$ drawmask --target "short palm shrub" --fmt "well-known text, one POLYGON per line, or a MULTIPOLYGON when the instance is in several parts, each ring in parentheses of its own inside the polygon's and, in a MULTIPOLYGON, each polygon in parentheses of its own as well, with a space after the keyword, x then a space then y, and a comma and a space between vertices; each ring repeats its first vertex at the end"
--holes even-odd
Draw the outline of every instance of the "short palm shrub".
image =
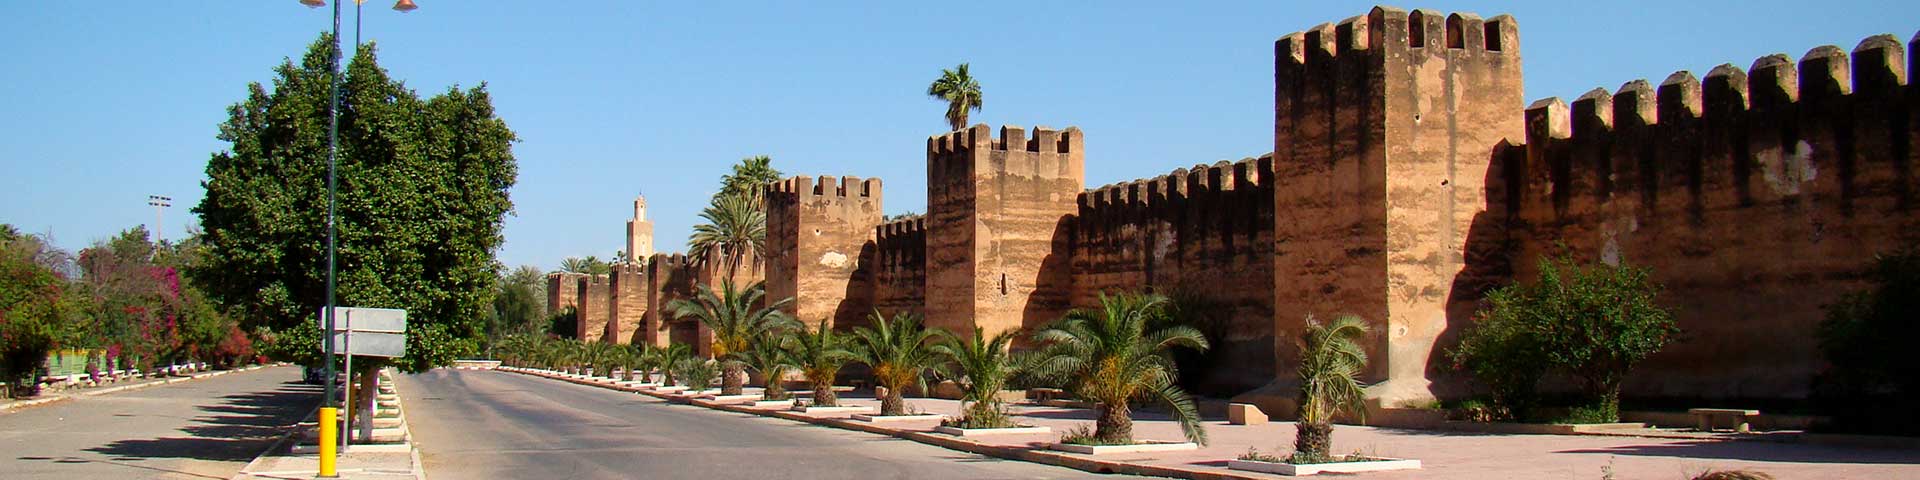
POLYGON ((763 337, 751 341, 749 349, 738 354, 741 362, 762 376, 764 385, 762 399, 767 400, 784 400, 787 394, 784 389, 783 379, 792 368, 791 354, 780 345, 779 339, 763 337))
POLYGON ((1021 366, 1010 353, 1009 348, 1014 339, 1020 335, 1020 331, 1005 331, 988 338, 980 327, 975 327, 972 335, 966 338, 950 335, 933 348, 936 353, 949 359, 962 392, 962 417, 947 422, 947 426, 972 429, 993 428, 1004 428, 1016 426, 1006 412, 1005 407, 998 394, 1005 388, 1009 379, 1020 371, 1021 366))
POLYGON ((645 368, 645 357, 647 348, 646 344, 629 344, 627 345, 620 345, 616 355, 617 363, 622 371, 622 380, 628 382, 635 381, 636 370, 645 368))
POLYGON ((612 378, 614 366, 616 362, 615 354, 617 345, 603 341, 586 341, 582 348, 583 361, 591 367, 590 373, 594 376, 612 378))
POLYGON ((1332 422, 1342 411, 1363 414, 1364 391, 1359 379, 1368 361, 1362 343, 1369 330, 1359 317, 1344 315, 1325 325, 1310 316, 1306 319, 1307 327, 1299 342, 1301 357, 1297 369, 1300 386, 1295 446, 1290 462, 1297 464, 1325 463, 1333 460, 1330 455, 1332 422))
POLYGON ((677 380, 681 380, 685 375, 681 368, 688 359, 694 358, 694 353, 689 345, 678 343, 671 343, 667 347, 658 349, 658 359, 664 378, 664 385, 675 385, 677 380))
POLYGON ((833 381, 842 367, 858 357, 848 349, 848 338, 834 333, 828 323, 824 321, 817 328, 809 329, 805 327, 790 331, 783 339, 783 345, 788 352, 793 366, 805 376, 812 391, 812 404, 819 406, 837 406, 837 395, 832 391, 833 381))
POLYGON ((711 388, 713 382, 720 372, 717 362, 709 359, 697 357, 688 357, 680 360, 676 369, 690 391, 697 392, 711 388))
POLYGON ((1166 405, 1189 441, 1206 444, 1206 435, 1190 396, 1173 382, 1178 372, 1168 352, 1175 348, 1207 349, 1208 344, 1203 334, 1181 324, 1150 331, 1146 327, 1164 313, 1165 297, 1149 294, 1125 294, 1110 296, 1102 294, 1099 309, 1071 311, 1067 316, 1035 334, 1033 338, 1040 346, 1032 366, 1036 375, 1065 385, 1068 392, 1079 398, 1096 403, 1096 421, 1093 441, 1106 444, 1133 443, 1130 402, 1138 398, 1166 405))
POLYGON ((641 383, 653 383, 653 371, 664 368, 664 349, 648 344, 634 344, 635 354, 632 359, 634 368, 639 370, 641 383))
POLYGON ((1677 339, 1680 332, 1670 313, 1655 302, 1661 288, 1651 280, 1649 270, 1625 265, 1582 265, 1567 257, 1556 260, 1541 259, 1537 281, 1527 284, 1516 284, 1492 290, 1459 344, 1449 352, 1454 361, 1493 391, 1496 403, 1517 415, 1527 416, 1541 377, 1559 371, 1578 380, 1583 404, 1575 406, 1582 420, 1594 422, 1617 422, 1619 388, 1634 365, 1677 339))
POLYGON ((941 359, 934 349, 934 345, 943 337, 944 330, 926 329, 917 316, 902 311, 890 319, 875 311, 870 315, 872 327, 857 327, 853 334, 853 352, 858 360, 869 365, 877 385, 887 388, 881 399, 881 416, 906 415, 905 390, 910 385, 919 384, 923 373, 939 365, 941 359))
POLYGON ((668 305, 676 317, 697 319, 714 333, 711 352, 723 370, 722 395, 737 395, 743 392, 746 366, 738 355, 749 349, 753 339, 767 337, 796 323, 780 310, 794 302, 791 297, 761 304, 765 294, 765 282, 756 282, 742 290, 737 288, 731 279, 724 279, 719 295, 703 284, 696 288, 693 300, 681 299, 675 300, 668 305))

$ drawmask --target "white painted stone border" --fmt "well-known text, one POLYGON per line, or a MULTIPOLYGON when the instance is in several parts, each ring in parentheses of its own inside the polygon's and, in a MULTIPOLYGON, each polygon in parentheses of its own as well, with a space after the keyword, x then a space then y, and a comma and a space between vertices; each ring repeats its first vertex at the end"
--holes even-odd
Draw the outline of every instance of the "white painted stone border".
POLYGON ((792 411, 804 413, 839 413, 870 412, 874 410, 872 407, 860 406, 804 406, 792 408, 792 411))
POLYGON ((708 394, 697 397, 697 399, 704 400, 716 403, 729 404, 742 404, 752 402, 764 397, 763 395, 757 394, 723 395, 708 394))
POLYGON ((935 414, 903 415, 894 415, 890 416, 873 414, 856 414, 851 417, 857 421, 861 421, 873 423, 882 423, 905 422, 932 420, 938 421, 947 419, 947 415, 935 414))
POLYGON ((790 407, 794 404, 792 400, 764 400, 760 401, 756 401, 744 405, 756 408, 781 408, 790 407))
POLYGON ((972 437, 996 435, 1027 434, 1035 434, 1052 433, 1050 427, 1042 426, 975 429, 969 429, 945 426, 935 427, 934 432, 962 437, 972 437))
POLYGON ((1367 457, 1375 460, 1354 462, 1343 462, 1299 465, 1284 463, 1238 460, 1230 460, 1228 465, 1229 469, 1293 476, 1315 475, 1321 473, 1355 473, 1381 471, 1416 469, 1422 468, 1421 461, 1413 459, 1392 459, 1381 457, 1367 457))
POLYGON ((1139 443, 1128 445, 1083 445, 1063 443, 1051 444, 1049 448, 1066 452, 1093 455, 1128 453, 1137 453, 1198 450, 1198 444, 1190 442, 1143 441, 1139 443))

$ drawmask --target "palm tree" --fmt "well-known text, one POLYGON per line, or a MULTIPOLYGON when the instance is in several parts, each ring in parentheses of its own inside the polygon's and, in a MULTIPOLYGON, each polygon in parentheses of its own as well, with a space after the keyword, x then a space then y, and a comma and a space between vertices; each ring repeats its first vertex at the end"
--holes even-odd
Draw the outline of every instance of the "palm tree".
POLYGON ((1300 383, 1300 393, 1295 450, 1292 463, 1323 463, 1329 460, 1332 421, 1340 412, 1349 411, 1364 415, 1362 404, 1365 394, 1358 378, 1367 364, 1367 356, 1361 344, 1369 330, 1368 326, 1357 316, 1342 315, 1329 324, 1323 324, 1308 315, 1306 331, 1300 340, 1301 360, 1297 370, 1300 383))
POLYGON ((751 204, 763 209, 764 191, 767 184, 780 180, 782 173, 770 166, 770 157, 763 155, 744 158, 732 167, 732 172, 722 177, 722 188, 719 195, 746 197, 751 204))
POLYGON ((684 359, 694 358, 694 353, 689 345, 680 343, 674 343, 662 349, 657 349, 659 357, 660 366, 664 375, 664 385, 674 385, 676 380, 679 376, 679 368, 684 359))
POLYGON ((717 295, 705 285, 697 286, 693 300, 676 299, 667 306, 678 319, 696 318, 713 332, 712 355, 720 361, 724 373, 722 395, 740 395, 744 387, 745 367, 738 355, 748 350, 752 339, 774 335, 776 331, 797 324, 780 309, 794 302, 791 297, 772 302, 763 307, 756 308, 765 294, 765 282, 756 282, 743 291, 736 288, 732 279, 723 279, 722 295, 717 295))
POLYGON ((694 263, 698 265, 710 265, 717 261, 727 269, 729 279, 734 278, 740 266, 744 264, 757 266, 764 248, 766 233, 766 215, 763 209, 746 196, 716 195, 709 206, 700 214, 705 223, 695 226, 688 247, 694 263))
POLYGON ((1114 296, 1101 294, 1099 310, 1075 310, 1059 321, 1036 334, 1033 339, 1041 345, 1034 369, 1036 374, 1064 383, 1072 395, 1096 403, 1097 416, 1093 439, 1102 443, 1124 444, 1132 441, 1129 401, 1134 398, 1146 398, 1166 404, 1190 441, 1206 444, 1206 436, 1191 398, 1174 383, 1176 368, 1170 356, 1171 348, 1182 347, 1204 350, 1209 346, 1203 335, 1191 327, 1176 325, 1149 332, 1146 327, 1165 311, 1166 297, 1150 294, 1125 294, 1114 296))
POLYGON ((664 368, 664 357, 665 349, 654 347, 648 344, 637 344, 637 353, 634 367, 640 369, 641 383, 653 383, 653 370, 664 368))
POLYGON ((939 365, 940 358, 933 349, 945 330, 926 330, 917 316, 904 312, 897 313, 890 321, 877 310, 870 315, 871 328, 861 327, 855 330, 853 351, 860 361, 870 366, 877 384, 886 388, 887 392, 881 399, 881 416, 905 415, 904 392, 909 384, 919 381, 923 372, 939 365))
POLYGON ((1010 345, 1020 332, 1016 330, 1001 332, 990 338, 986 337, 982 328, 975 327, 973 335, 965 339, 952 335, 947 336, 944 342, 933 347, 934 351, 952 361, 960 376, 959 383, 963 391, 962 402, 966 405, 960 420, 964 428, 996 428, 1012 426, 998 395, 1011 377, 1019 372, 1020 366, 1009 352, 1010 345))
POLYGON ((616 345, 613 355, 616 363, 623 371, 621 381, 630 382, 634 380, 635 371, 640 365, 645 344, 616 345))
POLYGON ((574 257, 568 257, 562 260, 560 267, 561 271, 565 272, 585 274, 606 274, 610 272, 610 266, 606 262, 599 260, 596 256, 590 255, 584 258, 574 257))
POLYGON ((756 337, 750 343, 750 347, 745 351, 737 354, 741 361, 762 376, 764 385, 762 399, 767 400, 783 400, 786 395, 782 381, 786 372, 790 370, 793 364, 789 352, 782 348, 776 337, 756 337))
POLYGON ((966 128, 969 111, 979 111, 982 106, 982 95, 980 82, 969 74, 969 63, 961 63, 954 69, 943 69, 941 76, 930 85, 927 91, 928 96, 948 102, 948 108, 945 117, 954 132, 966 128))
POLYGON ((592 375, 612 378, 612 364, 615 360, 614 351, 617 345, 602 341, 588 341, 583 343, 582 351, 584 362, 590 365, 592 375))
POLYGON ((823 321, 821 325, 811 332, 803 325, 799 330, 789 332, 783 341, 784 346, 790 353, 794 367, 804 374, 812 391, 813 406, 837 406, 837 398, 832 389, 833 379, 845 364, 856 359, 855 354, 847 349, 845 337, 835 335, 827 321, 823 321))

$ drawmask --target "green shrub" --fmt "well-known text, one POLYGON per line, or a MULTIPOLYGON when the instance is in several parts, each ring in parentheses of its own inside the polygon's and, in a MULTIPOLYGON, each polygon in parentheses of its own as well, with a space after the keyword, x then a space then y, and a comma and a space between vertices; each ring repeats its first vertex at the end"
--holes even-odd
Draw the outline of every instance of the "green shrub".
POLYGON ((1496 403, 1518 416, 1534 406, 1538 381, 1548 373, 1562 372, 1579 381, 1585 409, 1582 418, 1599 422, 1617 421, 1619 386, 1635 364, 1674 341, 1680 333, 1670 313, 1654 302, 1661 288, 1651 281, 1648 270, 1630 266, 1582 265, 1566 257, 1556 260, 1541 259, 1538 279, 1530 284, 1514 284, 1492 291, 1459 345, 1449 352, 1455 363, 1491 389, 1496 403))
POLYGON ((1920 315, 1920 251, 1909 247, 1877 257, 1868 272, 1869 288, 1849 294, 1827 308, 1827 317, 1818 328, 1818 341, 1829 366, 1816 378, 1814 391, 1818 405, 1835 418, 1835 427, 1865 433, 1911 434, 1920 428, 1920 415, 1911 408, 1911 398, 1920 391, 1920 358, 1911 355, 1909 342, 1920 330, 1914 319, 1920 315))

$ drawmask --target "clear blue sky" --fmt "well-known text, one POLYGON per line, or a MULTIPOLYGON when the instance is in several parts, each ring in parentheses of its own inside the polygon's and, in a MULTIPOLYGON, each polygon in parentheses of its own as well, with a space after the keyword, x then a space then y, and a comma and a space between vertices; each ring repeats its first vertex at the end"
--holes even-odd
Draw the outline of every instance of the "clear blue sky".
MULTIPOLYGON (((945 129, 942 105, 923 93, 941 68, 968 61, 984 85, 985 107, 974 123, 1081 127, 1087 132, 1088 186, 1161 174, 1178 167, 1257 155, 1271 150, 1272 41, 1281 35, 1368 11, 1366 3, 1281 1, 1203 4, 1184 2, 873 2, 712 2, 419 0, 420 10, 405 15, 388 10, 391 0, 368 3, 364 36, 380 42, 383 66, 426 95, 453 85, 490 84, 500 114, 524 141, 514 147, 521 168, 501 261, 552 268, 566 255, 609 255, 623 247, 623 223, 635 193, 647 194, 661 250, 678 250, 726 166, 745 155, 766 154, 787 174, 881 176, 888 212, 924 211, 924 140, 945 129)), ((70 250, 154 219, 146 195, 174 197, 163 231, 174 238, 190 223, 208 156, 227 146, 213 138, 227 106, 328 27, 329 10, 305 8, 293 0, 200 0, 143 2, 9 1, 0 6, 0 45, 5 45, 0 77, 0 221, 54 237, 70 250)), ((1685 69, 1701 75, 1721 62, 1744 66, 1771 52, 1799 55, 1823 43, 1850 49, 1868 34, 1892 33, 1906 42, 1920 26, 1920 1, 1670 1, 1651 2, 1434 2, 1399 6, 1518 17, 1529 100, 1584 92, 1685 69)))

